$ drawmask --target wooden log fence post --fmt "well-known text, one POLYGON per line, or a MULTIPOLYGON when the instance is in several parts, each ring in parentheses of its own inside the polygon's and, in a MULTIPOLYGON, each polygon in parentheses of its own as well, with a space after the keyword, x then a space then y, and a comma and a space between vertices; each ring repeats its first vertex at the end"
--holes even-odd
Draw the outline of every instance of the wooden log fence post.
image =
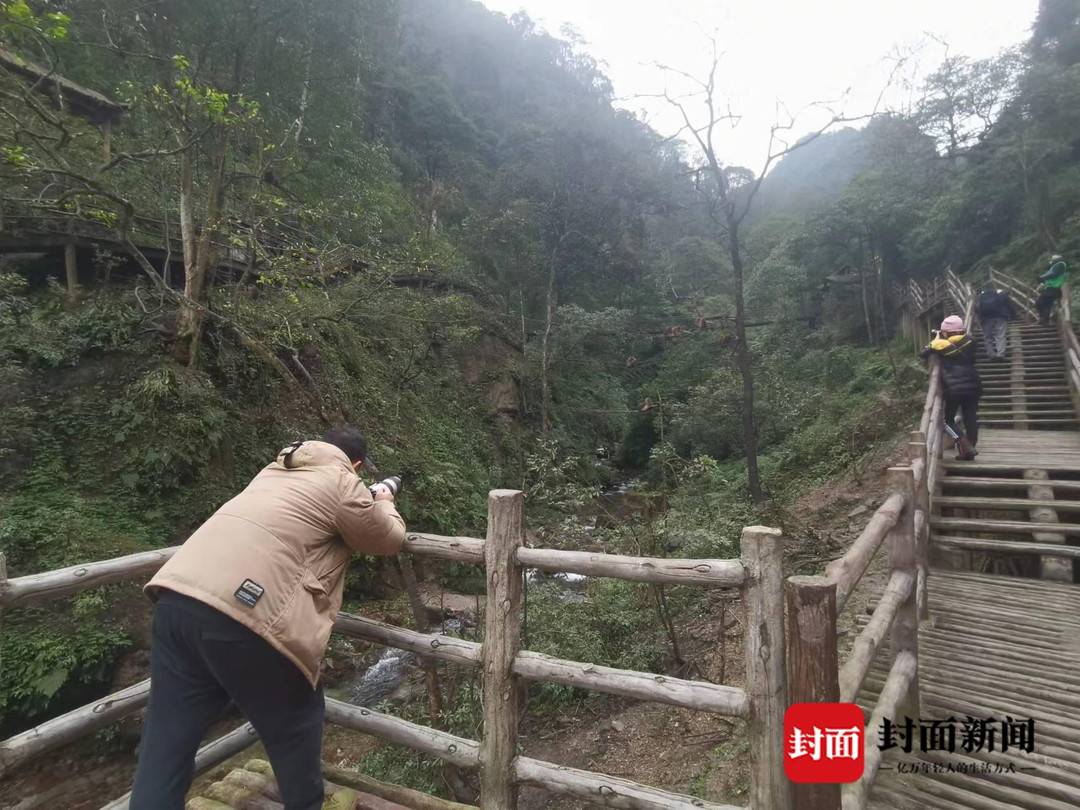
POLYGON ((741 558, 746 571, 743 599, 746 613, 744 642, 745 672, 750 711, 747 727, 751 762, 750 777, 750 810, 792 810, 790 783, 784 771, 784 716, 788 703, 786 689, 782 533, 777 529, 755 526, 742 529, 741 558))
POLYGON ((510 490, 493 490, 489 495, 488 523, 484 553, 487 586, 486 591, 485 632, 482 649, 484 734, 480 749, 482 810, 514 810, 517 805, 517 788, 512 768, 517 748, 519 719, 524 702, 524 691, 521 680, 511 672, 520 647, 523 595, 522 569, 516 558, 524 540, 523 492, 510 490))
MULTIPOLYGON (((915 498, 914 473, 912 467, 893 467, 888 470, 888 482, 891 490, 901 494, 905 501, 900 518, 888 535, 889 566, 892 571, 901 571, 910 575, 917 585, 918 579, 918 564, 914 517, 917 506, 915 498)), ((920 708, 918 662, 919 627, 918 588, 913 586, 908 597, 900 607, 894 620, 890 638, 893 657, 909 651, 915 659, 915 674, 905 696, 898 702, 897 717, 901 722, 906 715, 918 722, 920 708)))
MULTIPOLYGON (((788 621, 787 650, 788 690, 790 703, 820 702, 839 703, 837 632, 837 590, 835 582, 823 576, 794 576, 786 580, 785 591, 788 621)), ((838 810, 841 806, 840 784, 792 784, 793 805, 800 810, 838 810)))
POLYGON ((918 576, 916 583, 918 614, 920 622, 930 618, 927 593, 929 572, 929 544, 931 503, 930 480, 930 459, 927 446, 927 435, 916 430, 911 435, 909 446, 909 457, 913 464, 921 464, 921 476, 915 483, 916 488, 914 502, 916 511, 921 512, 921 520, 916 523, 916 560, 918 576))

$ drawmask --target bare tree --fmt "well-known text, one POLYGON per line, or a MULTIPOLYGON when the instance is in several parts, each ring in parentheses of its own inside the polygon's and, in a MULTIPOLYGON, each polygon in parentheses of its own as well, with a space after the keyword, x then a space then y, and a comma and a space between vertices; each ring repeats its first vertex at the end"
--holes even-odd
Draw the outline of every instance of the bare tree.
POLYGON ((777 104, 778 119, 771 128, 766 156, 760 171, 756 174, 745 168, 726 164, 720 156, 720 136, 723 129, 733 129, 740 120, 717 90, 717 78, 721 57, 715 39, 710 37, 712 52, 710 68, 704 78, 661 64, 656 65, 665 74, 679 77, 690 84, 694 90, 684 95, 673 95, 668 89, 654 97, 661 98, 680 114, 683 124, 673 138, 689 135, 700 152, 698 188, 705 197, 710 217, 727 249, 733 275, 735 299, 735 354, 742 385, 742 432, 750 494, 755 502, 763 502, 766 496, 760 480, 752 355, 747 340, 747 321, 744 289, 746 272, 746 260, 741 239, 741 230, 767 173, 776 161, 817 138, 839 123, 863 120, 869 117, 847 118, 833 111, 827 103, 821 102, 811 106, 829 112, 828 122, 793 143, 787 140, 796 123, 796 118, 777 104))

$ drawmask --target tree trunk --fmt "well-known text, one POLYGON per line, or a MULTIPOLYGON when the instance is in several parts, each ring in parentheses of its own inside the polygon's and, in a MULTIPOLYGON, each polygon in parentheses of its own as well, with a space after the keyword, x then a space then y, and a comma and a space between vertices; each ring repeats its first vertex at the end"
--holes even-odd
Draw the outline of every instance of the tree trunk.
MULTIPOLYGON (((312 75, 313 37, 312 25, 309 25, 303 56, 303 81, 298 106, 298 114, 295 132, 295 143, 299 144, 301 140, 310 99, 310 92, 312 75)), ((306 10, 310 21, 313 11, 310 7, 306 10)))
POLYGON ((869 302, 869 296, 865 271, 860 267, 859 273, 860 279, 863 310, 868 342, 871 346, 876 345, 876 343, 869 302))
POLYGON ((885 304, 884 294, 885 284, 884 261, 879 254, 875 258, 875 264, 877 284, 876 294, 879 319, 879 336, 882 344, 887 344, 890 338, 890 331, 885 304))
POLYGON ((193 187, 194 166, 191 150, 185 150, 181 155, 180 223, 184 253, 185 282, 184 297, 179 313, 173 354, 178 361, 193 367, 196 363, 204 318, 205 295, 209 273, 213 263, 214 243, 224 202, 227 141, 222 131, 215 157, 215 166, 209 190, 206 217, 201 229, 196 232, 195 223, 193 187))
POLYGON ((742 383, 742 428, 749 489, 752 499, 757 503, 764 502, 765 496, 761 483, 758 465, 758 440, 754 410, 755 398, 752 363, 752 358, 747 340, 744 286, 744 268, 738 231, 739 225, 729 205, 727 209, 727 237, 735 285, 735 302, 736 360, 742 383))
POLYGON ((558 251, 557 246, 552 254, 549 271, 546 299, 545 325, 542 340, 541 380, 541 397, 542 429, 545 434, 550 431, 551 425, 550 339, 556 303, 556 275, 558 251))

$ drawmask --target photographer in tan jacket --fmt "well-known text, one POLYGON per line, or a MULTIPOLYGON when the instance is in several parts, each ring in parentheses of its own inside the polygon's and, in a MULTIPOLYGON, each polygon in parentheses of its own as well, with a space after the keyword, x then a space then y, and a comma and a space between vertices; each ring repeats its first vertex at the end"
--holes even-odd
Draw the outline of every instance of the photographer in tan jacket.
POLYGON ((356 474, 366 455, 366 441, 354 427, 330 431, 322 441, 298 442, 286 448, 246 488, 209 518, 145 587, 155 604, 151 661, 151 690, 130 807, 134 810, 180 810, 193 777, 195 751, 207 729, 233 702, 255 727, 269 755, 287 810, 309 810, 322 806, 321 745, 324 708, 318 670, 342 597, 345 570, 353 552, 389 556, 401 550, 406 528, 393 503, 393 493, 381 486, 373 495, 356 474))

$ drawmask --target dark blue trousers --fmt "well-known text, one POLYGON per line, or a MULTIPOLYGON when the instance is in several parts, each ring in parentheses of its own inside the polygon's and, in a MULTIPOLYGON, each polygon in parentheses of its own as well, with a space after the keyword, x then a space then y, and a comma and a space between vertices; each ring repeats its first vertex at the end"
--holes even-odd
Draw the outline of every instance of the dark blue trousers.
POLYGON ((130 806, 132 810, 182 810, 193 778, 195 753, 207 729, 222 716, 229 703, 235 704, 256 729, 270 759, 287 810, 315 810, 323 804, 321 753, 324 707, 322 688, 314 689, 297 667, 257 634, 204 603, 164 590, 154 610, 151 658, 151 687, 130 806))

